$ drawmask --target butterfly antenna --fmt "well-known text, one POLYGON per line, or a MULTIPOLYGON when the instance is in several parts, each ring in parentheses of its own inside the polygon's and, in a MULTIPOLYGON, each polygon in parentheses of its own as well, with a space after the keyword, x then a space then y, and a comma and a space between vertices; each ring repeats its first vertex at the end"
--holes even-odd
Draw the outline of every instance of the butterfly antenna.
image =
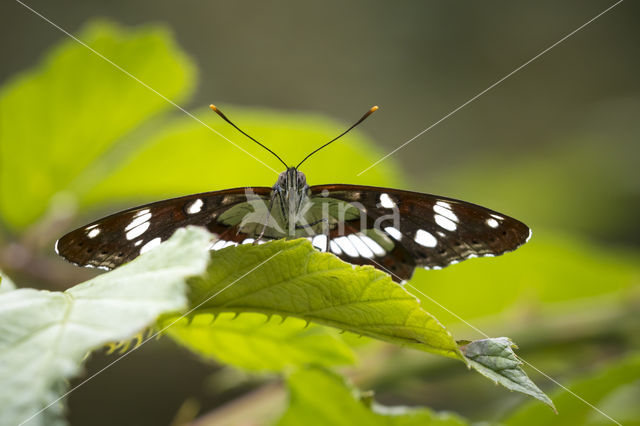
POLYGON ((215 105, 211 104, 210 108, 215 112, 223 119, 244 135, 259 145, 272 154, 288 169, 288 166, 277 154, 242 130, 227 118, 224 113, 218 109, 215 105))
POLYGON ((306 156, 295 168, 298 169, 302 163, 314 154, 319 151, 346 134, 355 127, 361 123, 368 117, 380 108, 377 106, 373 106, 370 110, 365 113, 360 119, 340 135, 321 146, 306 156))

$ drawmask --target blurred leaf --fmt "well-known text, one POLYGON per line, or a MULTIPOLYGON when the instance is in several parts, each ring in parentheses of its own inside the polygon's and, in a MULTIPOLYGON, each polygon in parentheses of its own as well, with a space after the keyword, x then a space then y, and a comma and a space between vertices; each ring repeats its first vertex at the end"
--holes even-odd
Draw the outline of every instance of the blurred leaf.
MULTIPOLYGON (((122 160, 99 185, 81 190, 83 205, 98 204, 120 199, 140 201, 183 194, 209 191, 244 186, 273 186, 277 178, 276 174, 229 142, 191 118, 182 116, 158 125, 155 131, 139 144, 139 148, 128 158, 122 160)), ((318 115, 250 108, 224 107, 225 113, 242 128, 280 155, 290 165, 295 165, 307 154, 342 131, 347 124, 334 121, 318 115)), ((393 185, 398 183, 398 170, 391 161, 375 169, 366 177, 357 177, 356 173, 381 155, 369 139, 355 131, 309 159, 302 168, 310 184, 339 183, 366 183, 372 185, 393 185)), ((221 134, 276 170, 284 172, 284 166, 270 154, 243 136, 207 108, 194 113, 202 120, 221 134)))
POLYGON ((8 292, 15 289, 16 287, 9 277, 5 275, 1 270, 0 273, 0 293, 7 292, 8 292))
MULTIPOLYGON (((347 345, 338 338, 333 330, 323 327, 312 325, 305 327, 306 322, 295 318, 290 318, 280 324, 278 320, 270 320, 262 315, 246 313, 235 319, 233 314, 221 314, 216 318, 209 314, 197 314, 190 320, 184 319, 177 322, 166 330, 166 334, 198 354, 207 358, 213 358, 225 363, 249 370, 282 371, 292 366, 317 365, 325 366, 353 364, 356 356, 347 345)), ((158 328, 162 329, 171 323, 169 318, 159 322, 158 328)))
POLYGON ((405 407, 386 407, 375 404, 368 406, 357 390, 347 385, 341 377, 320 369, 314 368, 299 371, 291 375, 288 380, 290 392, 290 406, 277 424, 281 426, 295 426, 303 424, 307 426, 341 425, 396 426, 431 425, 465 425, 469 423, 454 414, 444 413, 437 413, 425 408, 416 409, 405 407))
POLYGON ((461 346, 461 350, 469 362, 470 366, 486 377, 502 385, 511 390, 517 391, 532 396, 550 406, 555 411, 554 403, 532 382, 521 368, 522 362, 518 360, 513 350, 514 345, 507 337, 477 340, 461 346))
POLYGON ((583 133, 566 137, 553 143, 539 152, 521 156, 520 161, 513 161, 514 156, 503 157, 492 151, 481 157, 473 156, 473 161, 434 177, 430 183, 446 193, 453 194, 464 199, 475 200, 501 211, 501 205, 505 206, 504 212, 532 225, 569 230, 609 240, 615 239, 638 240, 629 234, 630 230, 637 234, 638 228, 631 224, 638 214, 638 182, 634 160, 638 154, 637 144, 621 142, 627 140, 633 140, 638 131, 637 121, 633 123, 626 112, 638 106, 632 103, 616 111, 619 117, 626 117, 624 128, 628 135, 612 135, 621 130, 620 122, 609 126, 608 131, 603 131, 605 125, 603 114, 591 118, 597 125, 583 133), (617 144, 610 139, 618 136, 617 144))
MULTIPOLYGON (((532 240, 516 252, 495 258, 472 259, 436 272, 418 270, 411 284, 437 302, 466 319, 499 313, 508 308, 515 315, 522 315, 552 303, 577 301, 605 295, 616 295, 621 302, 627 300, 640 280, 640 257, 636 251, 605 249, 578 238, 534 232, 532 240), (460 297, 460 291, 464 291, 465 297, 460 297)), ((425 298, 423 305, 438 317, 447 317, 450 322, 454 321, 447 312, 425 298)))
POLYGON ((190 305, 196 307, 195 313, 254 312, 272 315, 289 316, 407 346, 457 359, 463 359, 456 343, 444 327, 433 317, 421 308, 416 298, 391 280, 390 276, 372 267, 358 267, 344 262, 330 254, 318 252, 305 238, 291 241, 280 240, 261 245, 241 245, 212 252, 207 276, 190 280, 190 305))
MULTIPOLYGON (((216 315, 223 312, 254 312, 285 317, 290 316, 389 342, 469 362, 460 351, 449 332, 432 316, 420 307, 419 301, 401 286, 391 281, 390 276, 369 266, 362 267, 348 264, 330 254, 317 252, 305 238, 292 241, 279 240, 258 246, 241 245, 212 252, 207 276, 190 279, 190 302, 194 314, 209 314, 209 318, 195 323, 196 333, 216 315)), ((508 380, 490 371, 497 369, 495 349, 499 345, 502 352, 507 351, 498 339, 492 347, 476 342, 467 348, 474 357, 471 366, 483 374, 513 390, 520 391, 549 402, 529 380, 516 361, 508 380), (480 355, 493 356, 493 363, 479 361, 480 355)), ((209 345, 200 341, 208 335, 195 334, 187 345, 200 352, 207 346, 206 352, 213 352, 215 343, 209 345)), ((247 347, 246 343, 231 343, 239 350, 247 347)), ((190 326, 185 322, 180 332, 182 337, 190 326)), ((509 354, 502 354, 504 363, 512 352, 507 344, 509 354)), ((161 324, 169 324, 176 320, 165 318, 161 324)), ((225 348, 216 348, 219 357, 225 348)), ((267 355, 274 350, 263 348, 267 355)), ((257 363, 250 357, 251 366, 257 363)), ((215 329, 217 323, 208 326, 215 329)), ((225 357, 234 357, 231 352, 225 357)))
MULTIPOLYGON (((38 219, 47 209, 50 198, 70 185, 120 138, 152 116, 171 107, 166 101, 73 40, 66 40, 53 50, 36 70, 22 74, 4 86, 0 93, 0 217, 9 227, 21 229, 38 219)), ((79 33, 80 39, 170 99, 181 100, 190 92, 193 82, 194 70, 190 62, 174 43, 170 35, 162 28, 150 27, 133 31, 102 22, 92 24, 79 33)))
MULTIPOLYGON (((559 425, 608 424, 613 423, 597 412, 591 407, 567 391, 560 389, 552 396, 558 407, 559 416, 542 409, 537 405, 526 403, 510 417, 504 423, 511 426, 522 425, 538 425, 543 424, 547 426, 559 425)), ((571 391, 590 403, 598 406, 604 399, 615 391, 631 383, 640 383, 640 355, 634 354, 611 364, 589 376, 578 380, 568 386, 571 391)), ((606 414, 626 424, 623 419, 619 417, 617 412, 608 412, 602 407, 606 414)))
MULTIPOLYGON (((57 399, 67 388, 66 380, 78 374, 81 362, 87 352, 110 342, 128 339, 154 322, 159 314, 182 309, 186 306, 185 281, 187 277, 203 273, 208 259, 209 234, 201 230, 192 228, 180 230, 164 244, 130 263, 63 292, 54 292, 22 289, 0 294, 0 381, 3 385, 0 390, 0 424, 20 424, 57 399)), ((58 419, 64 407, 60 401, 31 419, 28 425, 51 424, 58 419)))

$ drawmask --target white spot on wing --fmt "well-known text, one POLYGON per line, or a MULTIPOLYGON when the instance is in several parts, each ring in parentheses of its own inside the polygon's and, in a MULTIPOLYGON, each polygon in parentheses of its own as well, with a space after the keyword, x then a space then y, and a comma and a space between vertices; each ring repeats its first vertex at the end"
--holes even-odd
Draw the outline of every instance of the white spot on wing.
POLYGON ((138 245, 142 244, 143 240, 141 239, 137 241, 134 244, 135 247, 140 246, 138 245))
POLYGON ((54 249, 56 253, 56 254, 60 254, 58 248, 58 246, 59 240, 56 240, 54 247, 54 249))
POLYGON ((402 239, 402 234, 399 230, 394 227, 385 227, 384 229, 386 233, 387 233, 396 240, 399 241, 402 239))
POLYGON ((496 228, 500 225, 499 224, 497 220, 493 218, 490 218, 486 220, 487 225, 491 227, 492 228, 496 228))
POLYGON ((326 247, 327 236, 323 234, 319 235, 316 235, 314 238, 313 236, 312 245, 322 251, 324 251, 326 247))
POLYGON ((502 220, 505 219, 501 216, 495 214, 491 214, 492 217, 498 220, 502 220))
POLYGON ((196 199, 196 200, 192 202, 187 206, 186 211, 189 214, 195 214, 200 212, 204 204, 202 200, 200 199, 196 199))
POLYGON ((455 231, 457 228, 457 224, 448 218, 438 214, 435 214, 434 217, 436 223, 443 228, 450 231, 455 231))
POLYGON ((330 242, 330 249, 335 255, 339 255, 342 254, 342 251, 336 242, 332 240, 330 242))
POLYGON ((238 244, 237 242, 233 241, 227 241, 224 245, 223 249, 224 248, 232 246, 237 246, 238 244))
POLYGON ((442 201, 437 201, 436 204, 437 205, 450 210, 452 209, 450 203, 442 201))
POLYGON ((146 222, 150 219, 152 215, 148 211, 146 208, 147 212, 148 213, 140 214, 142 211, 137 214, 136 215, 132 221, 125 227, 125 232, 129 231, 141 225, 146 222))
POLYGON ((87 235, 89 238, 93 238, 100 234, 100 232, 101 232, 99 228, 94 228, 89 231, 87 235))
POLYGON ((531 239, 532 235, 532 231, 533 230, 529 229, 529 234, 526 239, 525 242, 525 243, 529 241, 531 239))
POLYGON ((224 247, 224 246, 226 242, 225 240, 218 240, 209 248, 212 250, 218 250, 224 247))
POLYGON ((390 197, 387 193, 382 193, 380 196, 380 203, 382 207, 387 208, 395 208, 396 204, 390 197))
POLYGON ((349 240, 354 246, 360 255, 361 256, 367 258, 373 258, 374 254, 372 250, 355 234, 348 235, 349 240))
POLYGON ((126 235, 127 240, 132 240, 138 237, 144 233, 149 228, 150 224, 149 222, 145 222, 135 227, 127 232, 126 235))
POLYGON ((91 225, 87 227, 86 228, 87 232, 88 231, 98 226, 98 224, 95 224, 91 225))
POLYGON ((386 251, 375 241, 369 237, 368 236, 359 234, 360 239, 372 250, 375 255, 376 256, 381 257, 385 255, 386 251))
POLYGON ((247 238, 241 242, 243 243, 241 244, 250 244, 254 242, 255 240, 252 238, 247 238))
POLYGON ((160 237, 156 237, 148 242, 142 246, 140 250, 140 254, 143 254, 155 248, 160 245, 162 241, 160 237))
POLYGON ((456 222, 458 222, 458 217, 450 210, 441 206, 442 205, 434 205, 433 210, 437 213, 450 220, 456 222))
POLYGON ((353 257, 359 257, 359 254, 357 250, 351 243, 347 237, 342 236, 332 240, 337 243, 341 250, 345 252, 348 256, 353 257))
POLYGON ((424 230, 419 229, 416 233, 414 240, 419 244, 423 246, 432 248, 436 246, 438 241, 432 234, 424 230))
POLYGON ((138 217, 149 214, 150 213, 150 209, 145 209, 138 211, 134 216, 134 217, 138 217))

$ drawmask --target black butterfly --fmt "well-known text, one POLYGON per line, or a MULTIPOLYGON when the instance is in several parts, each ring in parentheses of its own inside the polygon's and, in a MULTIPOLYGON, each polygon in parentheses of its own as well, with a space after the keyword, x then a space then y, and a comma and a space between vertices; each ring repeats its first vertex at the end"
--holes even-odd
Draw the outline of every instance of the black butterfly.
POLYGON ((341 137, 379 108, 373 106, 361 119, 340 135, 309 154, 295 167, 290 167, 276 154, 233 124, 222 112, 212 105, 212 109, 231 125, 277 157, 286 167, 272 188, 262 187, 238 188, 197 194, 155 202, 116 213, 70 232, 56 242, 56 252, 69 261, 81 266, 112 269, 155 247, 170 237, 176 229, 190 225, 203 226, 215 235, 212 250, 242 243, 260 243, 271 239, 308 237, 319 250, 329 251, 347 262, 372 265, 393 272, 395 280, 408 280, 416 267, 437 269, 474 257, 499 255, 517 248, 530 239, 530 229, 520 221, 471 203, 433 195, 386 188, 338 184, 307 186, 305 175, 297 168, 316 152, 341 137))

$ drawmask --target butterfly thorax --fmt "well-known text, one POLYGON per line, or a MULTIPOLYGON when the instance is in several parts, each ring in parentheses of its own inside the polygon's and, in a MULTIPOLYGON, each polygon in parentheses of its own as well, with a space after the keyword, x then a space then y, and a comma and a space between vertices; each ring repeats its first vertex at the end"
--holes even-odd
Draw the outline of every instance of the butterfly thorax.
POLYGON ((296 237, 299 232, 296 232, 300 219, 300 215, 306 213, 306 206, 309 202, 309 187, 306 182, 306 176, 294 167, 290 167, 286 171, 282 172, 273 188, 271 213, 280 220, 289 237, 296 237))

